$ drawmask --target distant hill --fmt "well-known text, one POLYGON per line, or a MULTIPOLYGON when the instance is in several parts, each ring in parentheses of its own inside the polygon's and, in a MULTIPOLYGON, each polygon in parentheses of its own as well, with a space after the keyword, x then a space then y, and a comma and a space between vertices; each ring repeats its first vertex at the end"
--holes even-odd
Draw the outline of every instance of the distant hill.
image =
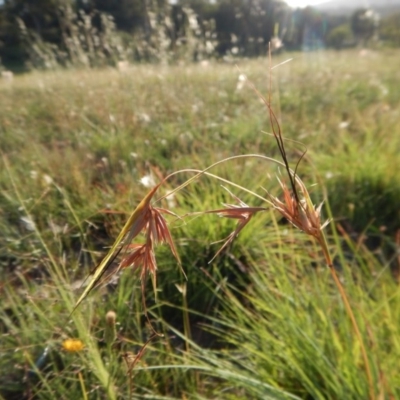
POLYGON ((334 14, 339 14, 343 15, 350 14, 356 9, 364 7, 370 7, 376 11, 382 16, 384 16, 394 12, 400 12, 400 0, 331 0, 326 2, 319 5, 313 7, 323 12, 334 14))

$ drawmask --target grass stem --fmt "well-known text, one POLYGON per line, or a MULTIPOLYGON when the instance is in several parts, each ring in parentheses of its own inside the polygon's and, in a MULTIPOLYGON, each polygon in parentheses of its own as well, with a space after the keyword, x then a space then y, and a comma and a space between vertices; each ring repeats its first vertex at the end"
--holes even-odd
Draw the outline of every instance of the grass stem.
POLYGON ((339 278, 333 265, 332 259, 326 242, 326 239, 322 231, 321 232, 319 242, 323 250, 324 256, 336 286, 342 298, 347 313, 351 321, 354 331, 359 342, 362 355, 364 363, 364 366, 367 377, 369 388, 369 396, 370 400, 375 399, 373 379, 367 354, 362 336, 356 319, 349 301, 348 297, 344 288, 339 278))

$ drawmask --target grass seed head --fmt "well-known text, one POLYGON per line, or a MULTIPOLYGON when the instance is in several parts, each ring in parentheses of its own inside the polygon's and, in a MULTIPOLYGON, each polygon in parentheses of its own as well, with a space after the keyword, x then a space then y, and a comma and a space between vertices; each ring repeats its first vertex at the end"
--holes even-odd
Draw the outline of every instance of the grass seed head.
POLYGON ((313 205, 308 191, 302 181, 297 177, 296 182, 299 186, 302 197, 299 201, 292 194, 286 185, 279 180, 279 182, 283 191, 283 201, 276 197, 270 196, 270 198, 274 208, 282 215, 293 225, 302 231, 320 240, 321 232, 330 221, 328 220, 321 225, 321 214, 322 202, 317 208, 313 205))
POLYGON ((116 316, 117 316, 115 312, 111 310, 106 313, 106 317, 105 317, 107 325, 114 327, 116 323, 116 316))
POLYGON ((222 217, 230 218, 238 220, 235 230, 226 238, 225 237, 225 242, 210 261, 209 264, 236 238, 244 227, 249 223, 255 213, 266 210, 262 207, 250 207, 236 196, 234 195, 228 190, 229 193, 234 197, 238 204, 222 204, 227 208, 216 210, 208 211, 205 213, 215 213, 222 217))
POLYGON ((131 252, 121 261, 120 266, 122 268, 132 267, 134 270, 141 269, 140 276, 142 280, 146 277, 148 272, 154 275, 156 273, 157 267, 153 246, 151 240, 147 240, 147 242, 143 244, 132 244, 128 247, 131 252))

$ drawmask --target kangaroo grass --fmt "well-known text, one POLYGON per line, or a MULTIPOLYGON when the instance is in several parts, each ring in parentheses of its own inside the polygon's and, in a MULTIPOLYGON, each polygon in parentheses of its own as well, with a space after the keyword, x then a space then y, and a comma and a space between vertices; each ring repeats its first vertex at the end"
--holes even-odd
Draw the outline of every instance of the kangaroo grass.
POLYGON ((316 239, 320 246, 335 283, 342 298, 347 312, 353 326, 353 328, 359 342, 364 361, 364 365, 369 385, 369 393, 370 399, 375 399, 375 391, 371 371, 367 354, 362 336, 356 319, 345 290, 338 277, 335 270, 323 230, 329 222, 329 220, 322 224, 320 218, 322 203, 317 207, 314 207, 308 191, 306 187, 296 173, 297 168, 302 157, 299 159, 294 175, 290 169, 279 122, 272 108, 271 101, 271 86, 272 72, 270 69, 270 87, 268 100, 258 92, 253 85, 253 89, 258 94, 266 106, 269 113, 272 131, 276 141, 283 160, 292 191, 290 192, 286 186, 279 180, 284 196, 284 203, 275 197, 270 196, 274 208, 296 227, 307 234, 316 239))
MULTIPOLYGON (((272 132, 278 146, 282 161, 276 160, 263 155, 253 154, 241 155, 229 157, 215 163, 203 170, 186 169, 174 172, 169 175, 148 192, 133 212, 120 232, 117 238, 107 254, 96 268, 87 286, 75 304, 73 312, 106 275, 108 277, 123 268, 131 267, 135 270, 140 269, 140 276, 144 311, 147 315, 144 298, 145 279, 150 274, 153 278, 155 288, 157 266, 154 249, 156 245, 164 243, 168 245, 180 267, 180 260, 166 221, 163 215, 167 214, 176 217, 178 216, 168 209, 155 207, 155 204, 168 196, 181 190, 203 175, 214 178, 239 190, 248 192, 264 201, 284 217, 294 226, 316 240, 321 249, 334 281, 341 296, 361 349, 368 382, 370 399, 375 398, 374 384, 367 354, 361 333, 355 316, 344 288, 339 279, 335 270, 323 230, 330 221, 321 222, 321 213, 322 203, 316 207, 312 203, 311 198, 306 186, 297 174, 299 164, 303 156, 299 160, 294 171, 290 167, 279 122, 271 104, 271 93, 272 67, 270 73, 270 87, 268 100, 251 84, 252 88, 264 103, 268 110, 272 132), (210 173, 209 170, 222 163, 237 160, 244 157, 259 158, 276 163, 284 167, 290 185, 290 189, 278 178, 279 183, 283 193, 283 200, 268 193, 267 199, 248 189, 231 181, 210 173), (154 197, 160 186, 177 174, 193 172, 195 175, 168 193, 153 201, 154 197), (144 233, 144 243, 133 243, 140 233, 144 233), (118 266, 112 269, 116 262, 118 266)), ((224 204, 225 208, 213 210, 202 210, 194 214, 213 213, 223 217, 237 219, 238 223, 233 232, 226 238, 225 242, 210 261, 211 262, 226 248, 257 213, 265 211, 266 207, 253 207, 246 204, 238 197, 231 193, 237 204, 224 204)))

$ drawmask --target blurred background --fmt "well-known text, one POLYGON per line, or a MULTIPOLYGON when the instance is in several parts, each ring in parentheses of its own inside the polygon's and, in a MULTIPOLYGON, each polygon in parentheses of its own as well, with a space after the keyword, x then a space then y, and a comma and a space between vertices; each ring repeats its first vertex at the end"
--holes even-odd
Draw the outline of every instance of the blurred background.
POLYGON ((113 65, 124 69, 124 63, 139 62, 171 63, 217 59, 229 60, 240 57, 256 57, 266 55, 270 41, 273 52, 302 49, 307 51, 325 48, 343 49, 358 46, 400 46, 400 0, 307 0, 170 0, 39 0, 32 2, 21 0, 3 0, 0 5, 0 55, 3 68, 17 71, 38 68, 50 69, 59 66, 90 66, 113 65))

